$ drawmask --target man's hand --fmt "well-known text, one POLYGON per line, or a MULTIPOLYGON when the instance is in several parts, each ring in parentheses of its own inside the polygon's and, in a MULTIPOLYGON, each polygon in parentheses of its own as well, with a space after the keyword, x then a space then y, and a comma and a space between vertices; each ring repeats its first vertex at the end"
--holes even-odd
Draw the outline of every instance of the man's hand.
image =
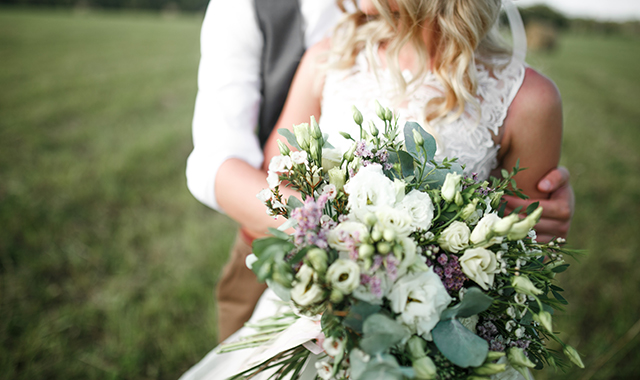
POLYGON ((561 237, 566 238, 570 228, 571 220, 575 206, 575 200, 573 190, 569 182, 570 175, 568 170, 564 167, 559 167, 549 172, 540 181, 537 186, 539 191, 550 194, 549 199, 531 199, 525 200, 512 196, 505 196, 504 199, 508 201, 505 213, 508 214, 518 207, 523 205, 523 211, 531 203, 538 202, 543 208, 542 216, 539 222, 536 226, 537 240, 541 242, 547 242, 556 237, 561 237))

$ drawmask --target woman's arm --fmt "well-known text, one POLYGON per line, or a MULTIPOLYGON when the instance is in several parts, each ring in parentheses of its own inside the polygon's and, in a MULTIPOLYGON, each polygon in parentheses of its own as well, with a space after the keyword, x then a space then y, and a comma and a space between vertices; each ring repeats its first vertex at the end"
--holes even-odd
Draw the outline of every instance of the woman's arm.
POLYGON ((525 194, 534 199, 547 199, 550 194, 542 192, 538 189, 538 183, 548 172, 557 167, 560 157, 562 133, 562 107, 560 95, 556 87, 552 81, 532 69, 527 68, 522 86, 509 108, 504 125, 504 132, 498 157, 501 163, 500 167, 510 171, 520 159, 520 168, 527 168, 515 177, 518 187, 522 189, 525 194))
MULTIPOLYGON (((275 220, 266 213, 266 207, 255 197, 259 191, 268 187, 266 180, 268 167, 271 157, 279 154, 277 143, 277 128, 291 128, 293 124, 308 122, 310 115, 320 117, 320 103, 321 85, 316 84, 319 71, 316 60, 320 54, 328 48, 327 42, 322 42, 308 50, 303 57, 292 83, 287 100, 273 133, 264 147, 265 159, 262 169, 256 169, 242 160, 232 158, 225 161, 220 167, 216 176, 215 185, 216 198, 220 206, 228 215, 250 231, 252 235, 259 236, 266 233, 268 227, 276 227, 283 223, 283 219, 275 220)), ((287 188, 280 188, 286 198, 297 193, 287 188)))

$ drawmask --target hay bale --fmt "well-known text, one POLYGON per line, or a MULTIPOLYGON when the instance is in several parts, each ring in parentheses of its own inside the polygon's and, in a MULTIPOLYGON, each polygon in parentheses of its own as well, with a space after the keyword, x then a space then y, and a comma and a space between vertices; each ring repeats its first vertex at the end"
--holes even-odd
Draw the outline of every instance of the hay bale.
POLYGON ((558 33, 556 27, 548 23, 539 21, 530 21, 526 26, 526 32, 528 48, 534 51, 539 51, 550 52, 556 49, 558 44, 558 33))

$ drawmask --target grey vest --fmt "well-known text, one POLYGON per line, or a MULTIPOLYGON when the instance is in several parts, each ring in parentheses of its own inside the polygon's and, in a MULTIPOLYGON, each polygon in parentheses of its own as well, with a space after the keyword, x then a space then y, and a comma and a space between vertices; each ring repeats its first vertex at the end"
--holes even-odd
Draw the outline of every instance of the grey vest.
POLYGON ((294 75, 305 49, 302 13, 297 0, 254 0, 258 24, 262 32, 264 41, 262 54, 261 71, 261 90, 262 100, 258 122, 258 135, 261 147, 263 147, 278 119, 283 107, 294 75))

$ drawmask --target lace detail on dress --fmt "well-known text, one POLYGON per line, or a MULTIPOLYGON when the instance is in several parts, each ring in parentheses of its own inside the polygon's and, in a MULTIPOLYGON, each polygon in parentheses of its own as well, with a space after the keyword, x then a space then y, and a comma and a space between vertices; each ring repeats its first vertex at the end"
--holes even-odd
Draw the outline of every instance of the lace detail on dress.
MULTIPOLYGON (((467 105, 462 115, 454 120, 444 120, 424 129, 436 136, 438 143, 436 159, 441 160, 447 157, 458 157, 460 163, 466 165, 465 174, 477 173, 479 178, 485 179, 497 165, 497 153, 500 147, 494 143, 493 136, 497 136, 507 114, 508 109, 523 82, 526 66, 515 60, 490 73, 484 66, 479 65, 477 69, 479 110, 472 105, 467 105)), ((329 140, 335 147, 344 151, 349 147, 350 143, 336 132, 345 131, 355 138, 359 137, 359 128, 352 120, 351 106, 355 105, 362 113, 366 121, 372 120, 380 128, 382 124, 375 114, 375 100, 379 101, 383 106, 392 108, 400 118, 400 128, 407 121, 415 121, 424 126, 424 107, 429 100, 442 95, 444 90, 435 75, 429 73, 421 83, 415 83, 409 86, 410 97, 399 107, 391 107, 395 92, 390 72, 386 70, 378 70, 377 77, 371 70, 364 54, 360 52, 353 67, 346 70, 331 70, 327 74, 324 86, 321 117, 319 122, 324 132, 329 133, 329 140)), ((403 75, 408 82, 411 78, 411 72, 404 70, 403 75)))

